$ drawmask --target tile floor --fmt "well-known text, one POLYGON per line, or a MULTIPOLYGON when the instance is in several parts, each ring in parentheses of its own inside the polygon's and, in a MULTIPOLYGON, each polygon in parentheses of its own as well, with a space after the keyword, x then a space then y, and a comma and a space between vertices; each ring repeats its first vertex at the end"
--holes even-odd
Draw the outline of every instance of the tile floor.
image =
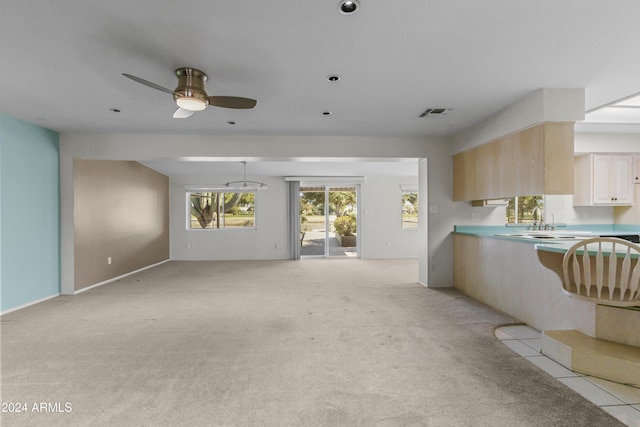
POLYGON ((502 326, 495 331, 495 336, 508 347, 597 405, 628 426, 640 427, 640 389, 601 379, 573 372, 540 353, 542 340, 540 332, 526 325, 502 326))

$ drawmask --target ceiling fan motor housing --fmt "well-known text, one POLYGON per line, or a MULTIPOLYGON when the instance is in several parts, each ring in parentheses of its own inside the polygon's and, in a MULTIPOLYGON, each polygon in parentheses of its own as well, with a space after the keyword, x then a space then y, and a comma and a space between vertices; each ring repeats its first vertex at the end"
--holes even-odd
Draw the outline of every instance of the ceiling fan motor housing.
POLYGON ((191 68, 180 68, 175 71, 175 73, 178 78, 178 85, 174 91, 174 101, 185 97, 195 99, 204 103, 205 106, 209 104, 208 97, 204 87, 208 76, 203 72, 199 70, 191 68))

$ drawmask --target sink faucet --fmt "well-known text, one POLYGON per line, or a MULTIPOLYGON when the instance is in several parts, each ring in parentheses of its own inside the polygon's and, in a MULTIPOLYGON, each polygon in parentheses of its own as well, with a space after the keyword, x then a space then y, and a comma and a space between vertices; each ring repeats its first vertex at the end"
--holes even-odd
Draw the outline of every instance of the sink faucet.
POLYGON ((538 230, 543 230, 543 224, 544 220, 542 214, 542 209, 538 206, 537 206, 533 209, 532 214, 534 221, 533 226, 533 230, 536 230, 536 226, 538 230), (538 220, 539 218, 540 222, 538 224, 538 220))

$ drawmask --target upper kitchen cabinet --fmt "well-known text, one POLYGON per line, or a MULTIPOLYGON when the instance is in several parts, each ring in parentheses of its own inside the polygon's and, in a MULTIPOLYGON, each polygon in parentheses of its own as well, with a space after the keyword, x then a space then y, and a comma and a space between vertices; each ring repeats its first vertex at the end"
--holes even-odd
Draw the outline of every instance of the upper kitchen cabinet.
POLYGON ((542 194, 573 194, 573 174, 574 140, 573 123, 542 123, 475 148, 454 155, 453 163, 454 175, 453 193, 455 201, 466 201, 507 198, 515 196, 542 194))
POLYGON ((633 192, 634 172, 633 155, 588 154, 575 157, 575 191, 573 205, 578 206, 604 206, 633 205, 633 192))

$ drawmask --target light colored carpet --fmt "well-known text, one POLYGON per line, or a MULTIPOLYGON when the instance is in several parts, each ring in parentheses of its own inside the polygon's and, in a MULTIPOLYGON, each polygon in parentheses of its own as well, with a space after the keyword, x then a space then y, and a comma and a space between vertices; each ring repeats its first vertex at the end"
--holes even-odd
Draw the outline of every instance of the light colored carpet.
POLYGON ((53 426, 533 426, 620 425, 616 420, 507 348, 492 335, 496 326, 516 321, 450 289, 428 289, 415 283, 418 263, 413 260, 314 259, 301 261, 211 262, 171 262, 76 296, 63 296, 2 317, 2 402, 27 402, 29 413, 2 414, 2 426, 42 425, 53 426), (30 413, 33 402, 71 404, 71 413, 30 413))

